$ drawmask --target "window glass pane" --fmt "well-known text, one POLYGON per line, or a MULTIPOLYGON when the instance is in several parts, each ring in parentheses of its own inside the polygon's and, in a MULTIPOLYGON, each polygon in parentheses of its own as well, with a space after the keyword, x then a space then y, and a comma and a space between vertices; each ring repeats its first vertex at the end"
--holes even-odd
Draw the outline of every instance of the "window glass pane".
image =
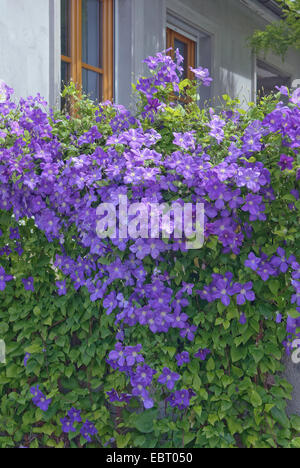
POLYGON ((61 63, 61 73, 62 87, 63 89, 64 85, 68 83, 70 79, 70 65, 67 63, 63 61, 61 63))
POLYGON ((290 77, 279 72, 270 66, 258 60, 257 65, 257 92, 259 96, 265 96, 271 94, 272 92, 276 92, 276 86, 290 86, 290 77))
POLYGON ((83 68, 82 71, 82 84, 83 92, 89 96, 89 98, 96 102, 100 102, 102 99, 102 75, 92 71, 83 68))
POLYGON ((183 64, 180 66, 183 66, 184 70, 183 73, 183 77, 184 79, 187 78, 188 62, 188 51, 187 44, 181 41, 177 38, 175 38, 174 41, 174 50, 179 49, 179 53, 183 56, 184 60, 183 64))
MULTIPOLYGON (((61 63, 61 90, 62 92, 65 86, 70 80, 70 64, 67 63, 63 61, 61 63)), ((67 107, 67 101, 65 98, 61 98, 61 109, 63 109, 67 107)))
POLYGON ((61 51, 62 55, 69 56, 70 56, 70 0, 61 0, 61 51))
POLYGON ((97 67, 102 68, 102 1, 98 0, 82 0, 82 61, 87 64, 97 67))

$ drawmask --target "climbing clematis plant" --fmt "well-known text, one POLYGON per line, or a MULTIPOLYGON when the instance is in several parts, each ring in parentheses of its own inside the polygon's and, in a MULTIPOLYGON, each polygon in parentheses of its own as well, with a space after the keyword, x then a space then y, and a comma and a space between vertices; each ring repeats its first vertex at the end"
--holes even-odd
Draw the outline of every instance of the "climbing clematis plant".
POLYGON ((78 93, 73 82, 62 92, 67 104, 66 111, 49 110, 40 95, 14 102, 12 89, 4 85, 0 91, 0 336, 6 343, 6 364, 0 364, 0 447, 122 447, 263 447, 300 447, 300 417, 286 415, 286 399, 290 398, 292 388, 282 377, 284 354, 292 359, 296 339, 300 337, 300 246, 299 219, 300 197, 300 109, 297 91, 290 93, 288 103, 282 101, 280 92, 243 111, 237 102, 224 95, 221 108, 198 108, 199 85, 211 85, 208 69, 193 69, 195 81, 181 80, 182 58, 177 50, 174 61, 165 51, 145 60, 150 72, 133 86, 136 104, 134 112, 109 102, 96 104, 78 93))

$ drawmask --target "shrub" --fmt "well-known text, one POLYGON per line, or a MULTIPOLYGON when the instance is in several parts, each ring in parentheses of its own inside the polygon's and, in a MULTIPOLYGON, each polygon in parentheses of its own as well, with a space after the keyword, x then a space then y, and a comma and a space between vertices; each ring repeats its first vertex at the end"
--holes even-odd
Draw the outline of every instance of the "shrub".
POLYGON ((300 447, 300 417, 285 415, 286 400, 291 394, 291 386, 281 377, 284 349, 291 354, 300 326, 299 311, 299 171, 300 123, 299 90, 290 95, 285 87, 279 91, 290 96, 287 106, 280 101, 281 94, 269 97, 245 111, 239 108, 239 103, 223 95, 223 108, 200 110, 197 104, 199 79, 205 86, 210 84, 208 70, 194 69, 196 81, 180 80, 182 58, 177 51, 175 61, 163 53, 145 60, 151 71, 150 77, 141 79, 134 88, 137 98, 137 107, 134 115, 123 107, 106 102, 97 106, 86 97, 79 96, 73 83, 62 92, 73 114, 49 111, 40 96, 13 103, 11 89, 3 86, 0 107, 0 263, 0 336, 6 343, 6 364, 1 364, 0 447, 112 447, 300 447), (205 230, 202 248, 186 248, 194 239, 191 232, 180 240, 162 221, 159 227, 160 238, 147 238, 148 230, 136 239, 155 202, 189 206, 196 220, 196 203, 204 205, 205 230), (117 204, 126 194, 130 204, 144 202, 129 217, 133 232, 121 236, 122 224, 117 224, 117 236, 102 238, 99 226, 106 227, 97 209, 104 203, 117 204))

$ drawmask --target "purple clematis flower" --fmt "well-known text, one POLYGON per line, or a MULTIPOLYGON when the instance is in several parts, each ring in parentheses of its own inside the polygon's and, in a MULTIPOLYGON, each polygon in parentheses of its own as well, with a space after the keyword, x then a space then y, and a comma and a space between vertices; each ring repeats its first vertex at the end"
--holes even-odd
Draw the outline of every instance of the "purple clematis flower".
POLYGON ((58 289, 58 291, 57 291, 59 296, 63 296, 66 295, 67 292, 66 287, 66 281, 58 281, 57 280, 56 285, 58 289))
POLYGON ((23 364, 24 362, 24 367, 27 367, 27 364, 29 359, 31 355, 30 353, 26 353, 24 357, 23 364))
POLYGON ((61 418, 60 421, 62 425, 62 430, 64 433, 75 432, 76 432, 76 428, 73 425, 74 421, 71 421, 69 418, 65 417, 66 418, 61 418))
POLYGON ((3 267, 0 266, 0 291, 4 291, 6 287, 6 283, 13 280, 13 276, 9 275, 7 275, 3 267))
POLYGON ((68 415, 70 419, 72 422, 76 422, 81 423, 82 421, 81 415, 81 411, 76 409, 73 407, 68 411, 68 415))
POLYGON ((207 356, 212 352, 207 348, 201 349, 201 348, 197 351, 198 352, 194 354, 194 357, 196 357, 200 359, 201 361, 205 361, 207 356))
POLYGON ((91 436, 96 435, 98 432, 94 424, 87 420, 84 424, 80 430, 81 435, 89 442, 93 441, 92 440, 91 436))
POLYGON ((255 256, 255 254, 251 252, 248 256, 248 258, 245 262, 245 266, 252 269, 254 271, 256 271, 258 268, 261 262, 261 259, 255 256))
POLYGON ((52 399, 46 399, 45 395, 41 392, 38 385, 36 387, 32 387, 30 390, 33 396, 32 400, 35 405, 45 412, 47 411, 52 401, 52 399))
POLYGON ((238 286, 240 290, 237 296, 237 303, 238 305, 242 305, 246 303, 246 299, 247 300, 251 302, 255 300, 255 294, 252 290, 253 284, 252 282, 249 282, 243 285, 238 284, 238 286))
POLYGON ((190 362, 189 353, 187 351, 183 351, 175 356, 176 360, 177 360, 177 364, 179 367, 184 365, 185 364, 190 362))
POLYGON ((290 170, 294 169, 293 168, 294 159, 291 157, 287 156, 283 154, 282 154, 278 163, 278 165, 281 169, 281 171, 290 170))
POLYGON ((34 278, 32 277, 30 277, 26 279, 24 277, 22 280, 23 284, 26 291, 30 291, 34 292, 34 278))
POLYGON ((128 366, 132 366, 136 363, 143 362, 144 360, 143 356, 142 356, 138 354, 142 350, 142 346, 143 345, 139 344, 135 346, 129 346, 125 347, 124 353, 126 358, 126 362, 128 366))
POLYGON ((176 382, 176 381, 180 379, 180 375, 176 373, 171 371, 169 368, 165 367, 164 367, 161 375, 159 376, 157 381, 162 384, 166 384, 166 385, 169 390, 171 390, 173 389, 176 382))
POLYGON ((245 324, 247 323, 247 319, 245 314, 243 312, 240 316, 239 320, 240 324, 244 325, 245 324))

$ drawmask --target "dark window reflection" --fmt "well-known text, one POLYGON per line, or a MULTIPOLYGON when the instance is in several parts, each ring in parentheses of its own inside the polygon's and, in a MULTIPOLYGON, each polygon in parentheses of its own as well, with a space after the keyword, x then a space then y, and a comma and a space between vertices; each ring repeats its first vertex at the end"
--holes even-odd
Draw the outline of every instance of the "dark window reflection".
POLYGON ((277 91, 275 87, 285 86, 290 87, 291 83, 291 78, 287 75, 282 72, 280 72, 267 64, 259 60, 257 63, 257 92, 260 97, 265 96, 277 91))
POLYGON ((177 48, 178 49, 180 54, 184 59, 184 61, 181 65, 184 69, 183 73, 183 77, 184 79, 187 78, 187 70, 188 58, 187 53, 188 49, 187 44, 181 41, 177 38, 175 38, 174 41, 174 50, 175 52, 177 48))
MULTIPOLYGON (((70 80, 70 65, 67 63, 62 61, 61 64, 61 88, 62 92, 66 84, 67 85, 70 80)), ((62 109, 67 108, 68 104, 66 99, 65 98, 61 98, 61 107, 62 109)))
POLYGON ((83 68, 82 71, 82 85, 84 93, 88 95, 90 99, 91 99, 96 102, 100 102, 102 99, 102 77, 101 75, 97 73, 83 68))
POLYGON ((70 35, 69 26, 70 20, 69 22, 70 14, 70 4, 69 0, 61 0, 61 51, 62 55, 69 56, 70 56, 70 35))
POLYGON ((82 61, 87 64, 100 68, 102 68, 102 49, 101 45, 102 29, 102 2, 98 0, 82 0, 82 61))

